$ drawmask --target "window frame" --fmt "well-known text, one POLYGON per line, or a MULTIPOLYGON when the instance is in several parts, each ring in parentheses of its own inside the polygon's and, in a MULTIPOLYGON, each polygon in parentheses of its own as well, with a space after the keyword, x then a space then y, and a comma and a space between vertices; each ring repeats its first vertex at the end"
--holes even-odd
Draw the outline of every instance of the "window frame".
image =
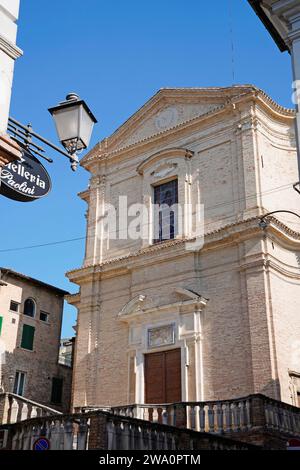
POLYGON ((61 377, 57 377, 53 376, 52 378, 51 397, 51 403, 55 405, 62 405, 63 401, 63 395, 64 379, 61 377), (60 401, 55 400, 54 386, 55 382, 57 385, 58 381, 60 384, 60 390, 59 388, 60 394, 60 401))
MULTIPOLYGON (((20 345, 21 349, 28 351, 34 351, 34 345, 35 333, 36 329, 34 326, 27 324, 23 324, 21 340, 20 345), (24 331, 29 328, 30 328, 31 331, 33 331, 32 337, 32 341, 31 346, 33 347, 29 348, 24 346, 24 331)), ((28 329, 27 331, 29 331, 28 329)))
POLYGON ((50 315, 48 312, 41 310, 40 311, 39 320, 44 323, 49 323, 49 319, 50 315), (46 320, 42 319, 41 316, 42 315, 46 315, 46 320))
POLYGON ((19 396, 24 396, 27 373, 28 372, 17 370, 15 374, 14 388, 13 389, 15 394, 16 394, 19 396), (21 394, 19 393, 20 381, 22 375, 24 376, 22 386, 22 392, 21 394), (17 379, 18 376, 18 381, 17 379))
POLYGON ((37 305, 35 299, 34 299, 30 297, 29 297, 25 300, 23 310, 23 315, 24 315, 30 318, 35 318, 36 316, 37 309, 37 305), (25 313, 25 308, 26 302, 27 302, 30 301, 33 303, 33 315, 29 315, 28 313, 25 313))
MULTIPOLYGON (((152 185, 152 198, 154 206, 158 204, 161 206, 165 203, 171 207, 179 204, 179 180, 177 176, 165 181, 160 181, 152 185), (174 190, 175 199, 170 205, 163 202, 158 203, 156 199, 156 195, 158 188, 169 185, 174 182, 176 183, 175 188, 169 188, 174 190)), ((170 220, 168 225, 169 233, 169 238, 164 238, 164 227, 167 227, 163 223, 163 214, 161 210, 159 210, 158 215, 158 221, 155 220, 156 213, 153 214, 153 225, 152 244, 154 245, 176 239, 178 232, 178 227, 176 228, 177 221, 175 220, 175 216, 174 211, 170 211, 170 220), (159 238, 154 238, 155 236, 156 224, 159 223, 159 238), (173 217, 173 223, 171 223, 171 217, 173 217), (174 229, 171 232, 171 227, 174 229)))
POLYGON ((12 312, 17 313, 19 313, 20 303, 16 301, 12 300, 10 302, 10 306, 9 310, 12 312), (12 308, 12 304, 15 304, 17 308, 16 309, 16 310, 12 308))

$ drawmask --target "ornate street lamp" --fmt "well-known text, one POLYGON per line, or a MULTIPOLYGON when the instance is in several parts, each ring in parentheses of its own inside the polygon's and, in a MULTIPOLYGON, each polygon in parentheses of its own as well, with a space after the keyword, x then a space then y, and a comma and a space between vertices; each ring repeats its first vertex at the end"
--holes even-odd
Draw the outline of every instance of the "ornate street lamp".
POLYGON ((81 100, 78 95, 74 93, 67 94, 66 100, 60 103, 56 106, 49 109, 49 111, 53 117, 55 123, 58 136, 60 141, 73 160, 71 166, 74 171, 76 170, 78 163, 78 159, 77 154, 88 147, 91 137, 94 124, 98 122, 95 117, 85 102, 86 101, 81 100))
POLYGON ((49 110, 54 119, 59 139, 65 149, 60 148, 42 136, 33 131, 31 124, 26 126, 10 117, 8 121, 8 127, 7 131, 12 140, 18 143, 22 157, 18 161, 10 163, 1 168, 0 179, 0 194, 13 200, 21 202, 30 202, 40 199, 48 194, 51 189, 51 178, 37 157, 41 157, 49 163, 53 163, 53 159, 46 156, 44 147, 39 146, 41 142, 65 157, 70 161, 72 171, 76 170, 79 162, 78 155, 81 151, 87 148, 90 142, 92 132, 94 125, 97 121, 85 102, 78 97, 74 92, 67 96, 65 101, 54 107, 49 110))
POLYGON ((277 213, 286 213, 294 215, 300 218, 300 215, 292 211, 286 210, 276 210, 263 215, 263 216, 260 217, 259 226, 259 227, 263 229, 263 230, 267 228, 270 222, 267 219, 266 221, 266 217, 270 216, 277 213))

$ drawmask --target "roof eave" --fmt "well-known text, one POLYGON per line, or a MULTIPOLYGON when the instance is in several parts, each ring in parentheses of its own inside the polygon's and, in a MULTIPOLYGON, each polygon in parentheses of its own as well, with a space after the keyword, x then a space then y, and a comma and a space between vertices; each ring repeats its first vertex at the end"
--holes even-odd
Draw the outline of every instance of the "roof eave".
POLYGON ((277 45, 280 51, 284 52, 288 51, 290 53, 289 47, 287 45, 285 41, 280 34, 277 29, 272 22, 263 9, 261 5, 261 0, 248 0, 249 3, 268 31, 277 45))

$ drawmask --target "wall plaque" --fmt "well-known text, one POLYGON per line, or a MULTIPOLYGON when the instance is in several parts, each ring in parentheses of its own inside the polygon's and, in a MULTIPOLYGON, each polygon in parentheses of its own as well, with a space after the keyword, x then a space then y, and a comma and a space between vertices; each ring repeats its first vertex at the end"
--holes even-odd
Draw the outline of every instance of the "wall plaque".
POLYGON ((173 324, 169 324, 171 325, 167 325, 159 327, 148 329, 148 347, 151 348, 169 345, 173 345, 175 342, 175 325, 173 324))

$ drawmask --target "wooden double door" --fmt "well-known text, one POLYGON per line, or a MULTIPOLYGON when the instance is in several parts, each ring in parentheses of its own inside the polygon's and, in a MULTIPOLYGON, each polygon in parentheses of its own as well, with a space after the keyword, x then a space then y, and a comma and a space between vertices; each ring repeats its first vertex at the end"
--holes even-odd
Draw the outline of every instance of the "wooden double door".
POLYGON ((145 404, 154 404, 173 403, 182 401, 181 388, 181 350, 177 349, 145 355, 145 404))

